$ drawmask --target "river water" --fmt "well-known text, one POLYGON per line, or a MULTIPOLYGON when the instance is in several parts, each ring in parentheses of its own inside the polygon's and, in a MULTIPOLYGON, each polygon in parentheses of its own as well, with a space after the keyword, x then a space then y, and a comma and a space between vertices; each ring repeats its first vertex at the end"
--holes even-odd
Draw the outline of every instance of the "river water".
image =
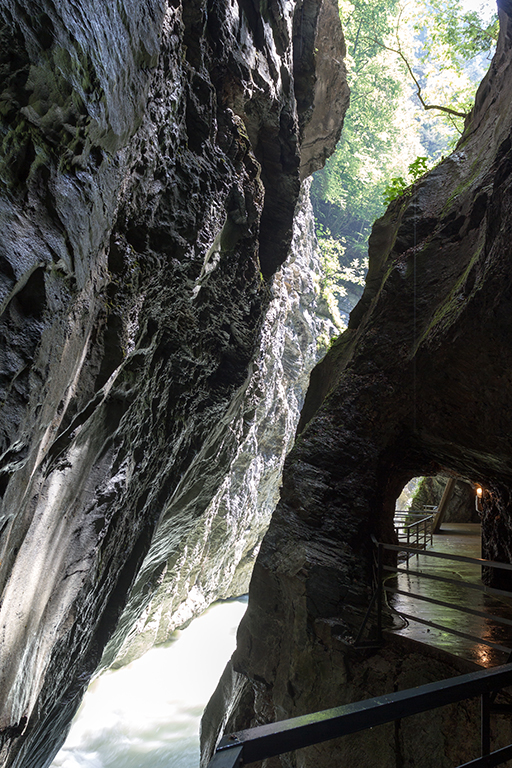
POLYGON ((213 692, 236 643, 236 630, 246 608, 246 598, 215 604, 167 645, 153 649, 140 659, 119 670, 107 672, 93 682, 74 721, 65 744, 52 763, 52 768, 166 768, 197 768, 199 764, 199 724, 203 709, 213 692))

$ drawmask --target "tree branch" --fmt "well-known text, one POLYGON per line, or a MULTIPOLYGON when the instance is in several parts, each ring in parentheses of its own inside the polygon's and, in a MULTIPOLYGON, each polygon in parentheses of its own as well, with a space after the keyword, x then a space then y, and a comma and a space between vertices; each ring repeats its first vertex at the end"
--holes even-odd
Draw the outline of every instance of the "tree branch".
POLYGON ((353 56, 354 60, 355 58, 358 46, 360 33, 362 28, 363 22, 363 16, 361 16, 359 23, 353 49, 352 57, 353 56))
POLYGON ((422 88, 407 58, 399 46, 398 50, 390 47, 386 45, 382 42, 375 39, 374 42, 382 48, 399 56, 404 63, 416 87, 418 99, 425 110, 438 110, 453 116, 467 119, 468 113, 458 111, 442 105, 435 105, 427 104, 424 99, 422 93, 422 88))

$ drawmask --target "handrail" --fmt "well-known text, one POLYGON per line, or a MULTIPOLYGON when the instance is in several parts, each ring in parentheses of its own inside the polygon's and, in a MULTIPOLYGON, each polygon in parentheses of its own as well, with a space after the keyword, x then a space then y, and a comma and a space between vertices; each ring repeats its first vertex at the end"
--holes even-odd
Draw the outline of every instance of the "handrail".
MULTIPOLYGON (((382 631, 383 593, 401 593, 397 588, 384 584, 384 573, 404 574, 468 589, 477 590, 490 595, 512 598, 512 592, 488 587, 484 585, 409 569, 405 570, 397 565, 384 564, 384 551, 405 552, 412 555, 466 563, 480 567, 496 568, 512 572, 512 564, 451 554, 380 542, 372 534, 372 539, 377 549, 376 576, 376 588, 354 642, 355 648, 382 643, 382 631), (373 608, 376 607, 376 640, 371 642, 361 640, 373 608)), ((449 626, 438 624, 420 617, 407 614, 401 610, 397 612, 406 619, 467 639, 478 644, 486 645, 508 654, 512 660, 512 648, 467 633, 449 626)), ((476 613, 458 604, 438 601, 438 604, 465 613, 476 613)), ((489 614, 485 618, 502 625, 510 625, 510 621, 494 614, 489 614)), ((435 603, 432 598, 412 594, 410 590, 406 593, 413 598, 435 603)))
POLYGON ((430 516, 433 514, 427 510, 420 512, 414 512, 407 510, 395 510, 394 519, 398 517, 423 517, 426 515, 430 516))
MULTIPOLYGON (((448 577, 439 576, 434 574, 429 574, 424 572, 409 568, 404 569, 399 567, 383 566, 383 571, 407 575, 408 576, 418 576, 428 580, 437 581, 457 586, 463 586, 468 589, 480 591, 491 596, 501 597, 512 597, 512 592, 482 584, 461 581, 460 579, 452 579, 448 577)), ((419 554, 425 555, 424 550, 420 550, 419 554)))
MULTIPOLYGON (((489 768, 502 764, 512 757, 512 744, 490 754, 490 715, 493 700, 490 694, 512 684, 512 664, 508 663, 501 666, 379 697, 234 733, 222 739, 207 768, 231 768, 266 759, 287 752, 367 729, 478 695, 482 696, 482 756, 458 768, 489 768)), ((510 564, 395 545, 379 542, 372 536, 377 548, 377 586, 358 636, 359 639, 372 609, 376 603, 378 635, 382 633, 382 595, 384 591, 404 593, 384 585, 384 571, 411 573, 446 582, 455 581, 435 575, 409 571, 383 564, 383 552, 387 550, 425 556, 512 571, 510 564)), ((501 645, 400 612, 408 618, 505 651, 511 650, 501 645)), ((484 617, 484 613, 414 594, 410 596, 484 617)), ((457 580, 459 586, 487 590, 483 586, 457 580)), ((512 625, 511 620, 503 619, 501 623, 512 625)), ((492 619, 499 622, 501 617, 492 615, 492 619)), ((491 590, 505 595, 505 590, 491 590)))
MULTIPOLYGON (((480 591, 487 592, 483 586, 462 580, 456 580, 434 574, 429 574, 418 571, 404 570, 397 566, 382 565, 379 569, 378 588, 378 605, 382 600, 382 592, 386 593, 407 595, 414 599, 439 605, 457 611, 486 618, 502 625, 512 625, 512 621, 494 614, 488 614, 468 608, 463 605, 436 600, 427 596, 415 594, 410 591, 406 592, 384 583, 383 575, 384 571, 397 574, 402 573, 453 585, 469 589, 478 589, 482 586, 480 591)), ((435 629, 439 629, 453 635, 493 648, 510 656, 512 652, 511 648, 460 630, 425 619, 420 616, 413 616, 400 609, 399 614, 405 618, 435 629)), ((512 565, 459 555, 454 555, 427 550, 420 550, 413 553, 434 558, 467 563, 481 567, 500 568, 504 570, 512 570, 512 565)), ((402 551, 404 547, 388 544, 378 543, 378 551, 402 551)), ((380 638, 382 631, 381 607, 377 614, 377 631, 380 638)), ((508 593, 502 590, 502 594, 512 598, 512 593, 508 593)))
MULTIPOLYGON (((408 524, 401 524, 395 525, 395 530, 406 530, 415 528, 419 527, 421 523, 427 523, 432 520, 432 516, 427 516, 408 524)), ((396 517, 393 519, 396 521, 396 517)))
MULTIPOLYGON (((457 611, 482 618, 489 618, 489 614, 485 612, 452 603, 442 600, 432 598, 425 595, 416 594, 411 591, 407 591, 398 589, 384 585, 384 590, 393 594, 398 594, 404 596, 408 596, 426 602, 443 607, 452 608, 457 611)), ((492 618, 500 623, 510 626, 512 626, 512 620, 492 614, 492 618)), ((470 586, 462 582, 457 582, 465 586, 470 586)))
POLYGON ((478 558, 473 558, 465 556, 437 552, 430 550, 420 550, 410 547, 405 547, 401 545, 396 545, 380 542, 375 543, 380 544, 385 550, 396 551, 406 551, 412 554, 457 561, 483 566, 487 566, 493 568, 499 568, 512 571, 512 564, 478 558))
MULTIPOLYGON (((400 514, 395 513, 394 520, 401 518, 409 519, 410 518, 421 518, 420 521, 424 520, 428 520, 432 519, 433 515, 431 514, 426 515, 425 513, 417 513, 419 514, 413 513, 405 512, 400 514)), ((416 521, 410 524, 413 526, 416 525, 416 521)), ((403 525, 399 527, 404 527, 403 525)))
POLYGON ((481 767, 503 764, 512 754, 512 744, 489 755, 489 694, 496 692, 512 684, 512 663, 502 666, 471 673, 354 703, 237 732, 223 737, 207 768, 231 768, 266 759, 294 750, 354 733, 480 695, 482 699, 482 712, 484 716, 482 724, 482 757, 458 768, 481 767))
POLYGON ((512 649, 510 648, 474 635, 453 628, 449 628, 444 625, 414 616, 403 611, 400 611, 400 615, 409 620, 414 621, 426 626, 446 632, 455 636, 493 648, 506 654, 510 657, 512 653, 512 649))
POLYGON ((419 547, 421 543, 426 550, 427 545, 427 540, 430 539, 430 545, 434 541, 432 536, 434 515, 423 512, 419 513, 411 513, 407 511, 395 511, 394 520, 394 524, 399 541, 406 541, 408 547, 414 539, 416 547, 419 547), (402 520, 406 521, 413 518, 413 522, 399 522, 402 520))

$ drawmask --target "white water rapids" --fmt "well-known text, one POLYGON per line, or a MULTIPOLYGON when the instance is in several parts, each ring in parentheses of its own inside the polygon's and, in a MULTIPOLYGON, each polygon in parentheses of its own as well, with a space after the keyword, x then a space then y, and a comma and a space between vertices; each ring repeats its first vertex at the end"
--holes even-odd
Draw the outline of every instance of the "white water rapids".
POLYGON ((107 672, 93 682, 74 721, 65 744, 50 768, 165 768, 197 768, 199 764, 199 724, 203 709, 213 692, 227 662, 235 648, 237 627, 246 608, 246 598, 215 604, 166 646, 153 649, 140 659, 119 670, 107 672))

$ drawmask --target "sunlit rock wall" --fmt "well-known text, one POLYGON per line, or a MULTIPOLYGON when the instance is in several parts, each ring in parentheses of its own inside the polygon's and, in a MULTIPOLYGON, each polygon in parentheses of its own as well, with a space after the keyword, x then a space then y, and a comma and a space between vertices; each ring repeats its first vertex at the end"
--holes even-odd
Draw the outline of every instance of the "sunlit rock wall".
MULTIPOLYGON (((272 288, 273 296, 267 309, 261 332, 259 349, 251 366, 247 382, 234 397, 227 418, 233 447, 221 485, 176 552, 172 544, 174 515, 184 505, 181 497, 167 509, 131 593, 130 602, 104 653, 102 666, 123 665, 156 643, 166 642, 172 632, 206 608, 213 600, 246 593, 260 543, 278 499, 283 463, 293 441, 311 370, 325 350, 318 340, 333 337, 338 331, 329 316, 321 315, 325 308, 320 296, 319 281, 321 270, 314 231, 314 222, 306 184, 295 215, 290 256, 283 268, 276 273, 272 288), (147 589, 147 583, 157 567, 163 573, 156 593, 147 589)), ((186 480, 186 488, 201 482, 205 464, 199 461, 197 470, 192 465, 186 480)))
MULTIPOLYGON (((512 545, 512 252, 512 3, 500 0, 501 31, 496 55, 478 92, 475 107, 456 151, 395 201, 374 227, 370 242, 370 266, 364 295, 352 313, 349 327, 312 374, 297 441, 285 464, 281 497, 258 555, 250 587, 248 610, 239 630, 231 680, 224 677, 203 741, 211 747, 219 730, 282 719, 346 701, 351 683, 363 662, 349 652, 372 594, 372 536, 394 542, 392 520, 397 496, 411 477, 448 472, 484 486, 484 551, 510 562, 512 545)), ((453 728, 449 746, 440 728, 426 731, 419 744, 416 732, 395 732, 395 741, 383 740, 373 757, 364 750, 368 734, 270 761, 272 765, 330 768, 341 765, 393 766, 453 766, 453 749, 464 763, 469 735, 479 724, 473 721, 467 728, 453 728)), ((356 695, 372 697, 377 689, 370 676, 356 695)), ((447 674, 440 666, 430 666, 430 679, 447 674)), ((383 657, 375 652, 372 663, 375 670, 383 665, 383 657)))
MULTIPOLYGON (((116 3, 75 0, 5 0, 0 7, 0 45, 2 152, 0 159, 1 287, 0 562, 0 764, 30 768, 48 764, 121 616, 127 634, 135 621, 146 628, 151 596, 164 584, 181 599, 193 594, 182 617, 189 616, 199 587, 198 605, 227 591, 257 545, 250 518, 237 520, 235 533, 247 529, 243 543, 234 547, 230 503, 221 500, 227 472, 245 456, 239 440, 250 442, 267 379, 254 362, 269 366, 261 337, 274 327, 275 349, 287 347, 276 304, 297 301, 282 292, 283 275, 272 280, 290 252, 294 216, 303 177, 321 163, 337 141, 348 96, 342 64, 343 40, 333 0, 295 2, 122 0, 116 3), (135 582, 134 604, 125 611, 135 582), (330 57, 329 80, 322 73, 330 57)), ((299 355, 312 355, 312 339, 308 335, 299 355)), ((281 457, 283 445, 266 446, 281 457)), ((170 622, 157 620, 163 636, 170 622)))

